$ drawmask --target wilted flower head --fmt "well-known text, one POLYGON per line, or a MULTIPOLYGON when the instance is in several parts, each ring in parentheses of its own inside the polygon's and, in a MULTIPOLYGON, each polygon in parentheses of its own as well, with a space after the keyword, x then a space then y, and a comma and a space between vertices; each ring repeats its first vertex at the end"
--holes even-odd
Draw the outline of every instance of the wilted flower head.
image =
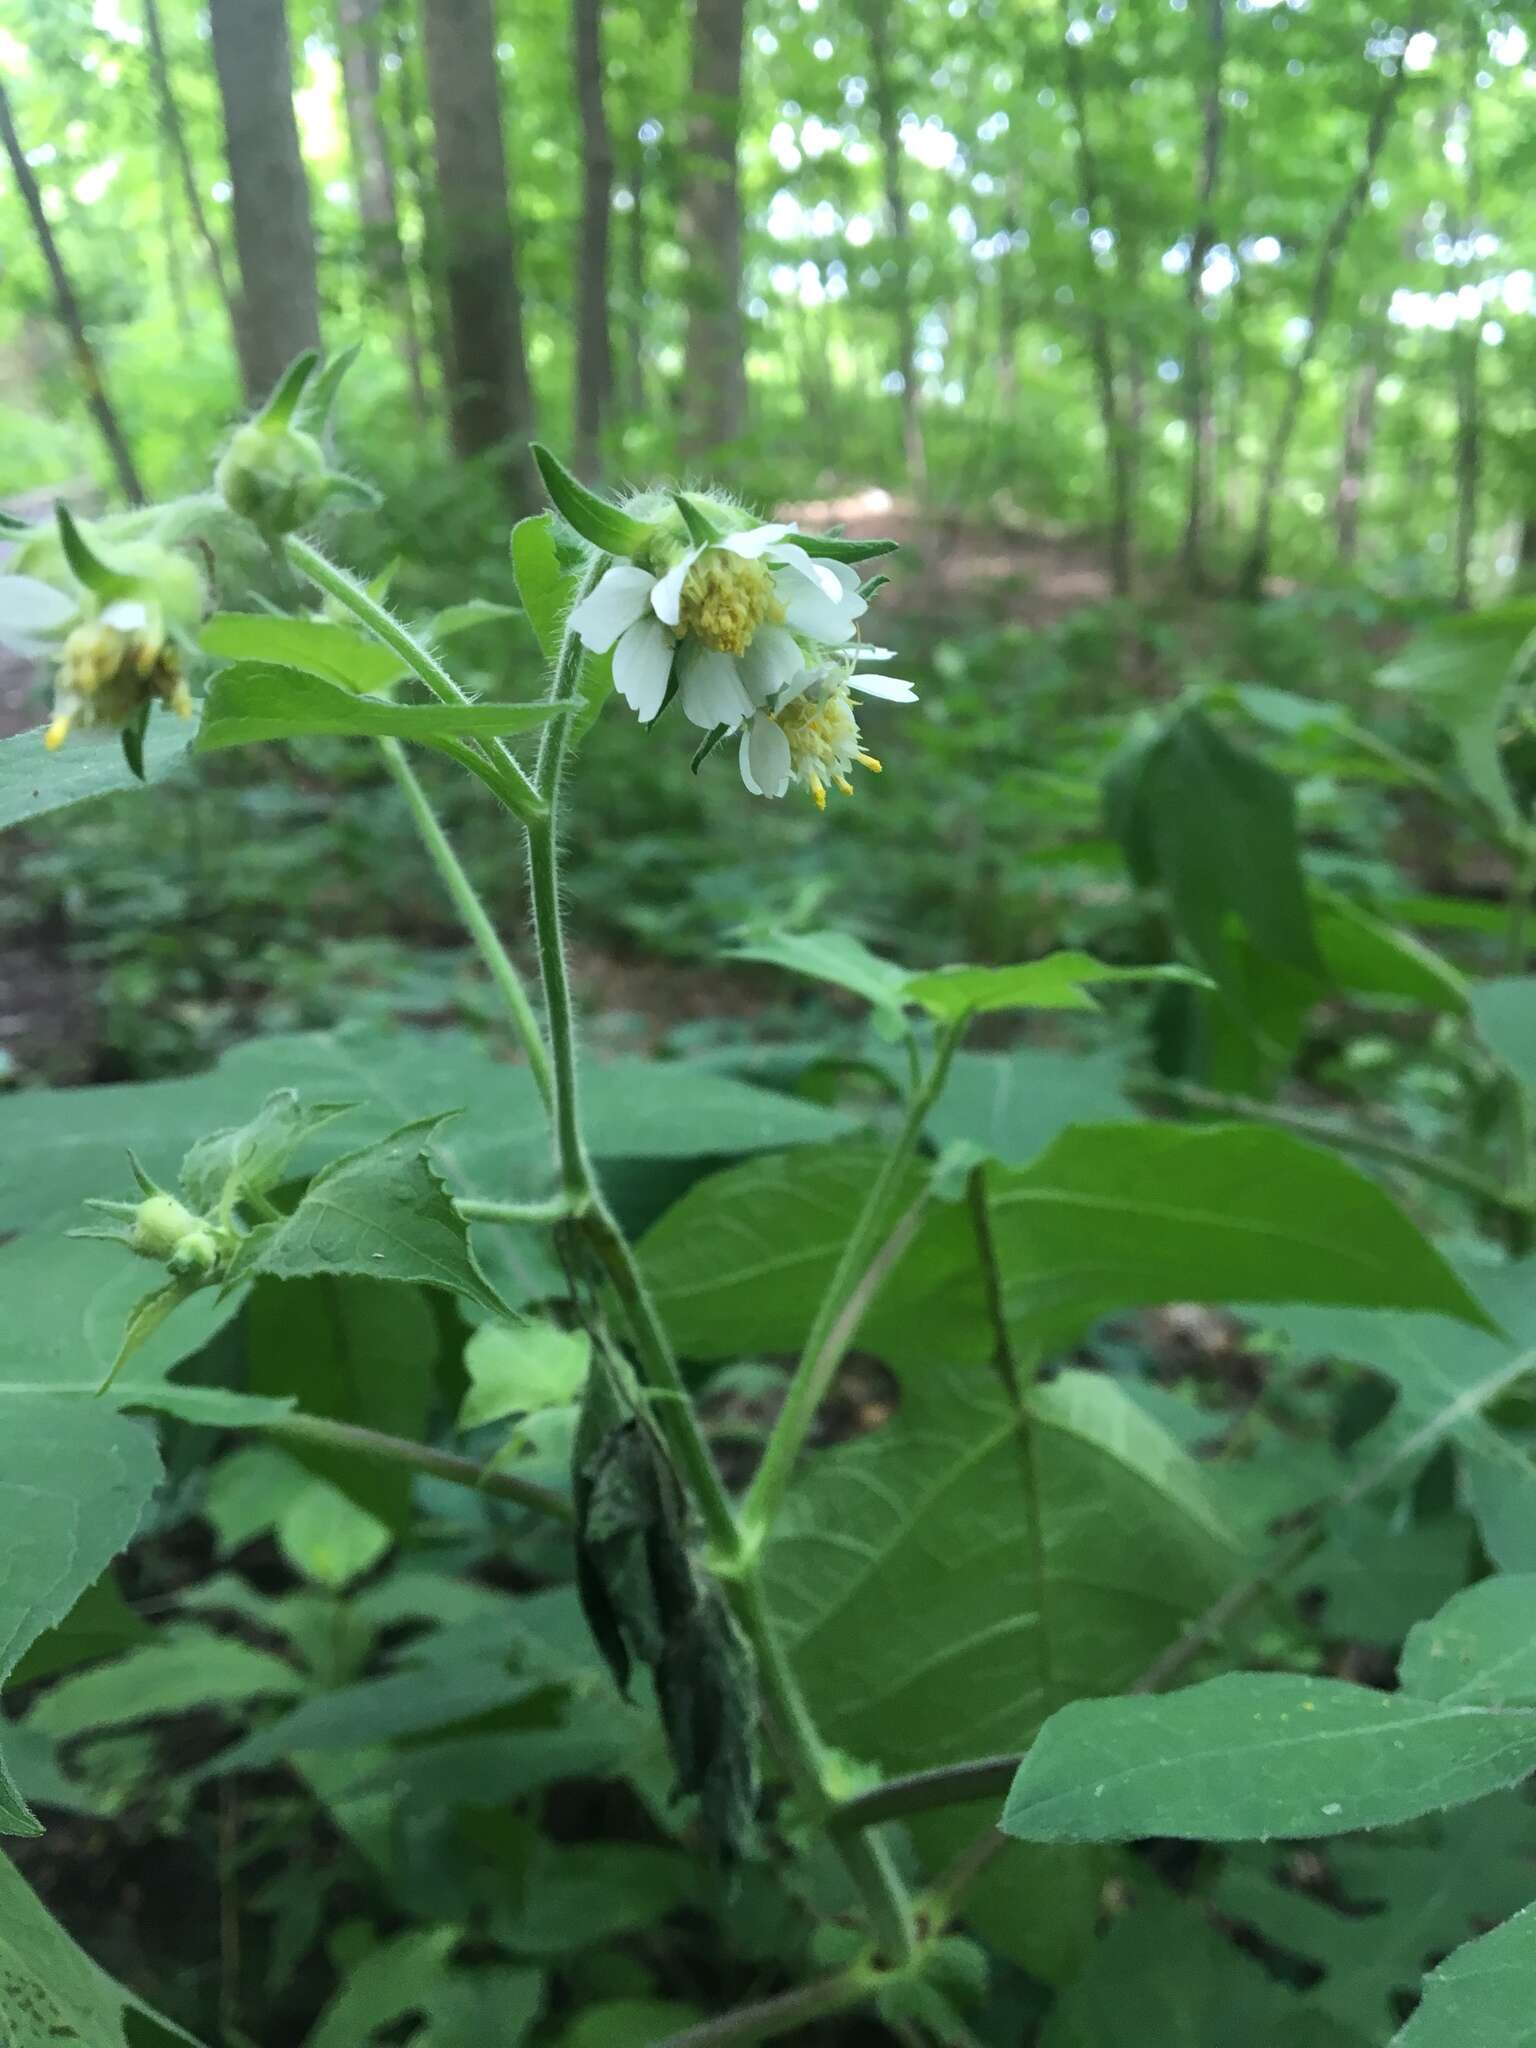
POLYGON ((594 548, 613 558, 570 615, 571 630, 596 654, 612 650, 614 687, 646 725, 652 724, 676 695, 683 715, 710 735, 699 758, 729 733, 742 732, 740 759, 745 785, 756 794, 780 796, 796 781, 823 805, 828 786, 848 790, 851 766, 879 767, 860 747, 853 692, 911 701, 913 686, 889 677, 856 678, 855 663, 867 655, 887 659, 883 651, 860 649, 856 640, 875 585, 865 586, 854 564, 889 552, 893 543, 848 541, 801 534, 789 523, 751 524, 740 507, 715 493, 653 493, 614 507, 585 489, 544 450, 535 451, 556 507, 594 548))
POLYGON ((193 710, 173 635, 192 632, 201 618, 205 597, 202 577, 190 559, 152 541, 88 542, 62 507, 58 526, 63 548, 56 557, 32 544, 23 552, 49 574, 0 577, 0 641, 20 652, 54 659, 54 708, 45 743, 54 750, 77 728, 128 729, 157 701, 185 717, 193 710))
MULTIPOLYGON (((824 808, 829 785, 850 796, 854 789, 848 778, 855 765, 879 774, 882 763, 863 748, 857 718, 856 692, 894 702, 914 702, 917 694, 911 683, 895 677, 858 673, 851 658, 842 657, 802 671, 779 691, 769 705, 755 712, 740 735, 739 764, 743 782, 753 794, 780 799, 792 784, 806 788, 819 808, 824 808)), ((860 650, 873 658, 889 658, 885 649, 860 650)))

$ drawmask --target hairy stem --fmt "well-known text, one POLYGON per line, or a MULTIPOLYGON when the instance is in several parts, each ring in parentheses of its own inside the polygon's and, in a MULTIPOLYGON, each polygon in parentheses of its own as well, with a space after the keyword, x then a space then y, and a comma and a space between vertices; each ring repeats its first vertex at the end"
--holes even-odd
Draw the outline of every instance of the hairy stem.
POLYGON ((386 767, 403 794, 418 834, 505 1004, 546 1106, 553 1101, 553 1081, 549 1056, 539 1025, 521 978, 469 878, 465 872, 399 742, 389 738, 377 742, 386 767))
POLYGON ((570 1202, 562 1195, 540 1200, 504 1201, 459 1198, 454 1202, 459 1214, 467 1220, 514 1225, 550 1225, 568 1218, 575 1213, 570 1202))
POLYGON ((942 1031, 926 1080, 912 1094, 903 1124, 856 1219, 808 1335, 786 1397, 743 1508, 743 1523, 749 1549, 760 1543, 772 1525, 816 1413, 856 1331, 845 1313, 875 1254, 888 1210, 902 1175, 919 1142, 926 1119, 943 1087, 964 1024, 955 1024, 942 1031))
MULTIPOLYGON (((771 1619, 751 1554, 744 1550, 736 1515, 705 1439, 672 1346, 628 1241, 612 1215, 594 1175, 583 1136, 574 1012, 561 925, 558 840, 562 775, 569 746, 569 719, 559 718, 545 726, 534 778, 540 813, 525 820, 535 924, 555 1088, 554 1137, 560 1184, 575 1213, 573 1221, 614 1288, 628 1324, 639 1374, 651 1400, 653 1416, 704 1524, 715 1567, 755 1655, 778 1747, 792 1782, 815 1816, 825 1820, 832 1804, 825 1788, 822 1743, 771 1619)), ((883 1843, 856 1834, 837 1842, 838 1853, 862 1901, 880 1950, 894 1965, 906 1962, 915 1950, 910 1901, 883 1843)), ((585 656, 579 637, 568 625, 558 654, 551 695, 566 705, 576 697, 585 656)), ((592 560, 577 599, 591 591, 608 564, 600 554, 592 560)), ((768 2032, 725 2033, 720 2039, 759 2040, 796 2021, 769 2021, 768 2032)), ((856 1282, 868 1258, 867 1248, 851 1272, 856 1282)), ((851 1987, 840 2003, 855 2003, 862 1992, 851 1987)), ((834 1303, 830 1325, 848 1290, 834 1303)))
POLYGON ((331 1418, 294 1413, 261 1425, 268 1435, 298 1443, 309 1443, 357 1454, 514 1503, 550 1519, 569 1524, 574 1520, 572 1505, 563 1495, 504 1469, 483 1466, 476 1461, 423 1444, 331 1418))

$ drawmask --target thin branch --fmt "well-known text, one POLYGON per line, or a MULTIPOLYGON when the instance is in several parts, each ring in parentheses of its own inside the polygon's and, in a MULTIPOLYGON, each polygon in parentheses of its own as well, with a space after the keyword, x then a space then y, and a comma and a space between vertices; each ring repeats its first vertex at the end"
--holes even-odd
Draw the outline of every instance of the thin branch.
POLYGON ((514 1503, 550 1519, 569 1524, 575 1519, 571 1503, 558 1492, 511 1472, 410 1440, 334 1419, 302 1414, 292 1414, 258 1425, 273 1436, 354 1453, 514 1503))
POLYGON ((768 2041, 819 2018, 850 2009, 869 1997, 875 1978, 867 1966, 855 1968, 827 1977, 664 2037, 657 2048, 740 2048, 740 2044, 768 2041))
POLYGON ((960 1805, 1006 1793, 1023 1757, 1019 1754, 988 1757, 935 1768, 892 1779, 837 1806, 828 1824, 834 1833, 866 1827, 947 1806, 960 1805))

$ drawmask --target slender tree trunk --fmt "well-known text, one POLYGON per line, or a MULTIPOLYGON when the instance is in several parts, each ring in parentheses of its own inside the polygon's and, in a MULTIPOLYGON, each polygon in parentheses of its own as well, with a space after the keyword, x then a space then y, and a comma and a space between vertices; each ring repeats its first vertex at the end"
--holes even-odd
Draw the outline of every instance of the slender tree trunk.
POLYGON ((1204 536, 1205 509, 1210 497, 1214 417, 1210 398, 1211 354, 1203 276, 1215 239, 1215 196, 1219 184, 1225 124, 1222 92, 1226 37, 1226 0, 1207 0, 1206 75, 1203 108, 1203 141, 1195 219, 1186 278, 1188 330, 1184 369, 1188 462, 1187 505, 1180 561, 1187 586, 1194 591, 1205 587, 1204 536))
POLYGON ((235 305, 220 244, 210 225, 174 92, 157 0, 143 0, 146 39, 163 138, 176 163, 185 200, 195 233, 202 246, 211 278, 238 346, 238 327, 235 305))
POLYGON ((900 128, 900 109, 891 71, 888 0, 863 0, 862 13, 871 58, 871 98, 880 140, 884 198, 894 257, 892 300, 896 328, 897 370, 901 380, 903 450, 909 481, 914 492, 921 496, 926 484, 926 461, 921 419, 921 395, 916 363, 916 325, 911 291, 912 249, 900 128))
POLYGON ((213 51, 223 109, 242 291, 236 324, 246 402, 259 405, 297 354, 320 345, 318 286, 309 190, 299 145, 292 90, 292 58, 283 0, 209 0, 213 51))
POLYGON ((401 238, 395 177, 387 133, 380 109, 380 61, 377 37, 378 0, 336 0, 338 40, 342 68, 343 94, 366 261, 381 299, 394 311, 401 353, 407 368, 416 418, 425 420, 427 409, 415 312, 401 238))
POLYGON ((143 504, 144 492, 122 428, 105 388, 96 355, 86 331, 82 311, 53 235, 38 186, 16 130, 4 84, 0 80, 0 138, 27 211, 51 281, 59 317, 65 329, 93 419, 105 445, 120 488, 132 504, 143 504))
MULTIPOLYGON (((1457 416, 1455 450, 1456 500, 1453 603, 1459 611, 1471 605, 1471 571, 1480 500, 1482 428, 1481 383, 1481 341, 1482 311, 1470 320, 1460 321, 1451 336, 1457 416)), ((1480 50, 1469 32, 1464 39, 1464 89, 1462 94, 1464 193, 1464 216, 1459 237, 1467 252, 1466 281, 1477 284, 1483 267, 1474 255, 1481 211, 1480 173, 1476 113, 1476 75, 1480 50)))
POLYGON ((627 217, 625 242, 626 288, 625 328, 627 337, 625 357, 627 407, 632 418, 643 418, 648 404, 648 365, 650 353, 647 325, 648 289, 648 243, 645 201, 648 183, 645 146, 637 137, 627 179, 632 201, 627 217))
POLYGON ((612 401, 613 373, 608 310, 610 227, 614 170, 613 148, 605 107, 601 0, 572 0, 573 61, 582 135, 582 201, 576 270, 574 442, 578 469, 591 476, 601 468, 601 433, 612 401))
POLYGON ((1367 474, 1375 430, 1377 397, 1384 366, 1386 335, 1384 323, 1374 327, 1368 342, 1369 353, 1357 372, 1347 405, 1341 468, 1335 503, 1335 520, 1339 564, 1352 568, 1358 557, 1360 522, 1367 474))
POLYGON ((1320 252, 1309 299, 1307 335, 1292 365, 1280 413, 1261 474, 1254 526, 1239 585, 1242 594, 1251 599, 1261 597, 1269 565, 1275 505, 1304 398, 1307 371, 1318 350, 1329 315, 1338 265, 1352 228, 1365 203, 1406 77, 1402 64, 1381 84, 1368 126, 1361 163, 1328 228, 1320 252))
POLYGON ((511 220, 495 23, 491 0, 424 0, 424 18, 428 84, 435 138, 445 291, 449 323, 451 361, 446 365, 455 449, 466 458, 502 451, 508 494, 515 508, 534 503, 536 492, 528 446, 533 430, 533 397, 524 346, 516 243, 511 220))
POLYGON ((174 312, 178 332, 184 341, 192 335, 193 325, 187 294, 182 244, 177 221, 172 166, 163 148, 157 159, 157 189, 160 202, 160 217, 167 290, 174 312))
POLYGON ((1528 510, 1522 515, 1518 542, 1515 587, 1520 590, 1536 589, 1536 510, 1528 510))
POLYGON ((687 308, 683 437, 687 454, 700 460, 739 438, 746 425, 745 337, 741 306, 742 232, 738 169, 745 0, 694 0, 692 69, 678 235, 688 260, 683 287, 687 308))
MULTIPOLYGON (((1091 243, 1086 245, 1085 268, 1089 348, 1106 450, 1110 506, 1109 556, 1112 588, 1117 595, 1129 595, 1134 585, 1135 516, 1134 457, 1130 427, 1120 403, 1112 332, 1104 308, 1103 289, 1091 243)), ((1088 119, 1087 94, 1080 47, 1069 34, 1063 40, 1066 88, 1076 131, 1076 164, 1081 204, 1087 216, 1090 236, 1095 224, 1105 224, 1101 182, 1088 119)), ((1072 0, 1063 0, 1063 13, 1069 28, 1072 21, 1072 0)))
MULTIPOLYGON (((441 368, 446 386, 452 353, 442 254, 442 238, 437 198, 422 140, 418 72, 420 37, 408 41, 397 17, 391 26, 391 46, 394 59, 395 111, 408 189, 414 198, 419 222, 418 269, 425 292, 426 320, 433 356, 441 368)), ((407 264, 407 286, 414 282, 407 264)))

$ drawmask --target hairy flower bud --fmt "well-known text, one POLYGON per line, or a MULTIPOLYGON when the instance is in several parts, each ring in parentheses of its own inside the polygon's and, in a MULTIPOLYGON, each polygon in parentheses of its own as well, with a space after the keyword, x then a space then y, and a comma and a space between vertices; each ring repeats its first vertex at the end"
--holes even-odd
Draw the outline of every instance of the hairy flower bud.
POLYGON ((214 476, 217 490, 230 509, 272 537, 295 531, 312 519, 328 492, 330 480, 326 458, 318 441, 306 431, 263 417, 236 430, 214 476))
POLYGON ((162 1192, 148 1196, 133 1212, 129 1247, 140 1256, 167 1264, 188 1240, 199 1234, 211 1235, 201 1220, 172 1195, 162 1192))

